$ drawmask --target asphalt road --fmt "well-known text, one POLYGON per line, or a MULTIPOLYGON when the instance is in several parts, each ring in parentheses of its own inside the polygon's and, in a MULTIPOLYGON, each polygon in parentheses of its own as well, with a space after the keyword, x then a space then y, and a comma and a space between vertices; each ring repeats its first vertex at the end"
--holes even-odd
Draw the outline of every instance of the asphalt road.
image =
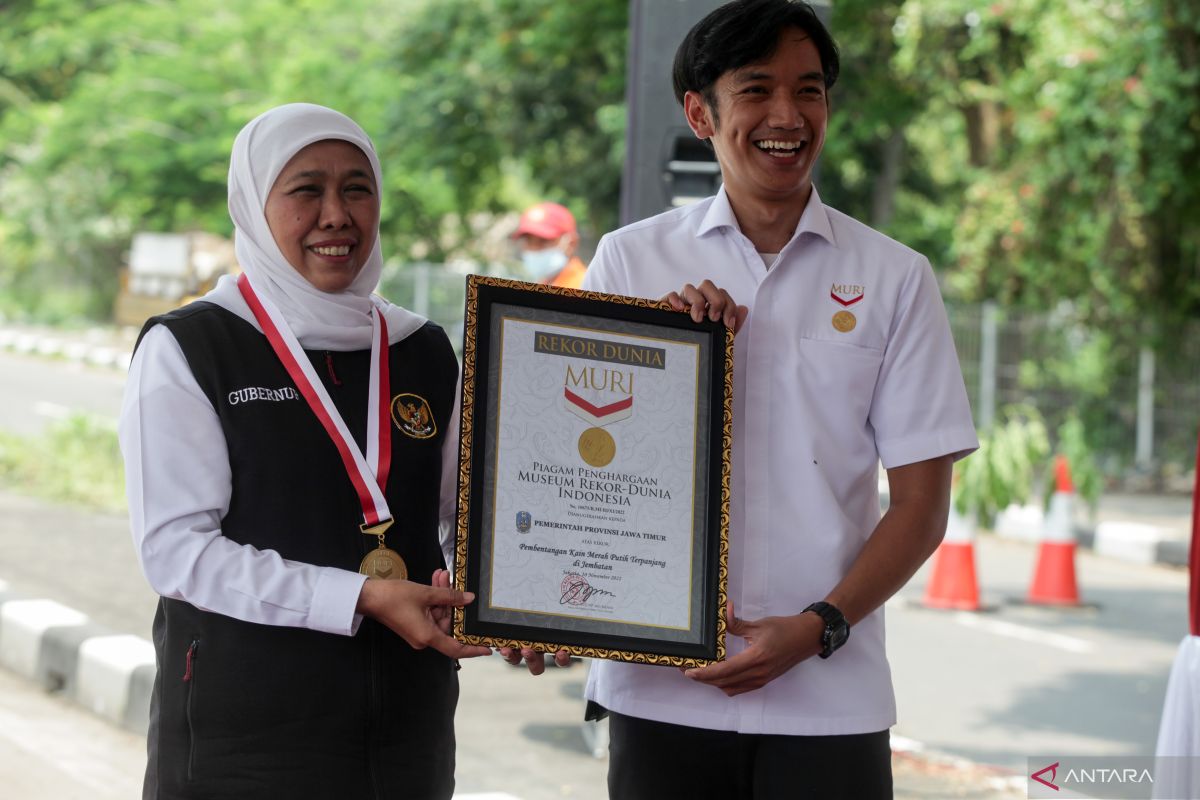
POLYGON ((140 796, 141 778, 145 763, 145 746, 142 737, 116 729, 99 718, 35 689, 10 673, 0 669, 0 786, 3 797, 17 800, 129 800, 140 796))
POLYGON ((125 374, 123 370, 7 352, 0 349, 0 429, 24 436, 33 436, 43 431, 48 424, 74 413, 84 413, 115 423, 120 410, 125 374))
POLYGON ((1076 558, 1077 577, 1085 607, 1077 609, 1034 607, 1020 603, 1033 572, 1036 546, 987 536, 977 543, 976 554, 983 601, 991 610, 978 613, 933 611, 918 607, 928 565, 887 608, 889 656, 897 689, 900 721, 893 734, 917 739, 927 746, 979 762, 1021 771, 1027 758, 1049 755, 1153 755, 1168 675, 1179 644, 1187 630, 1187 572, 1181 569, 1130 564, 1080 551, 1076 558))

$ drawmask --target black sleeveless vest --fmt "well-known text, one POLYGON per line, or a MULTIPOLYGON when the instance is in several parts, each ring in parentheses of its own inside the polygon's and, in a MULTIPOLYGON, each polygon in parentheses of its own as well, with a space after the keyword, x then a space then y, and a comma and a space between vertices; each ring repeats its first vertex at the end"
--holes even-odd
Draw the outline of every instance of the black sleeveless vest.
MULTIPOLYGON (((179 798, 448 798, 453 794, 454 748, 453 715, 459 691, 453 662, 432 649, 415 651, 387 628, 365 618, 355 637, 249 623, 163 597, 152 629, 159 667, 152 698, 145 797, 160 800, 179 798)), ((335 447, 261 333, 236 315, 209 303, 199 302, 149 321, 143 331, 164 324, 176 338, 197 381, 215 409, 225 433, 233 482, 230 507, 222 522, 223 536, 296 561, 356 571, 363 556, 378 543, 360 531, 362 509, 335 447)), ((395 519, 386 543, 405 559, 411 580, 425 583, 444 562, 437 536, 441 450, 453 404, 458 365, 443 329, 430 322, 388 350, 392 404, 392 459, 385 495, 395 519)), ((365 436, 370 353, 306 351, 361 450, 365 436)))

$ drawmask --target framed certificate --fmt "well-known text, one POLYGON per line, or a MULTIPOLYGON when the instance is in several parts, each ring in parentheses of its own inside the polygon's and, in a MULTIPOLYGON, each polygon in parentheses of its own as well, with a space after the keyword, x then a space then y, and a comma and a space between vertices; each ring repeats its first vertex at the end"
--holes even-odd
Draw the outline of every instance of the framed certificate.
POLYGON ((454 576, 457 587, 476 593, 475 603, 454 612, 453 633, 460 641, 491 646, 529 647, 546 652, 564 649, 579 656, 691 667, 724 658, 732 404, 733 333, 720 323, 699 323, 659 302, 470 275, 467 285, 463 357, 461 435, 454 576))

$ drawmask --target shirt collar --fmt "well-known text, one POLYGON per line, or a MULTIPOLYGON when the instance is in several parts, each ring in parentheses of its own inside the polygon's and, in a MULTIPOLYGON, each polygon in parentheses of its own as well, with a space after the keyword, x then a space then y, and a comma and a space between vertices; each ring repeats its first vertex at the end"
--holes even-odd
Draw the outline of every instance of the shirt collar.
MULTIPOLYGON (((834 234, 826 209, 819 196, 816 186, 814 184, 808 203, 788 244, 806 234, 813 234, 822 238, 832 245, 837 246, 834 234)), ((703 237, 711 231, 722 228, 730 228, 740 232, 740 228, 725 191, 723 184, 710 204, 701 221, 696 233, 697 238, 703 237)))

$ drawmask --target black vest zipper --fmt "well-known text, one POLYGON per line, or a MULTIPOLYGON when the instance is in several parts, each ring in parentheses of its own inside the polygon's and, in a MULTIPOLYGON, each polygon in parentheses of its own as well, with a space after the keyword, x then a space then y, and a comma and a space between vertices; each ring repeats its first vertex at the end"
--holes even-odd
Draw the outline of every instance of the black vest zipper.
POLYGON ((197 653, 199 643, 199 639, 193 639, 186 653, 184 682, 188 684, 186 703, 186 718, 189 737, 189 747, 186 777, 189 781, 193 779, 193 768, 195 756, 196 742, 193 714, 193 699, 195 694, 197 653))
POLYGON ((328 374, 329 377, 334 386, 341 386, 342 382, 337 376, 334 368, 332 352, 329 351, 325 351, 325 362, 328 374))

